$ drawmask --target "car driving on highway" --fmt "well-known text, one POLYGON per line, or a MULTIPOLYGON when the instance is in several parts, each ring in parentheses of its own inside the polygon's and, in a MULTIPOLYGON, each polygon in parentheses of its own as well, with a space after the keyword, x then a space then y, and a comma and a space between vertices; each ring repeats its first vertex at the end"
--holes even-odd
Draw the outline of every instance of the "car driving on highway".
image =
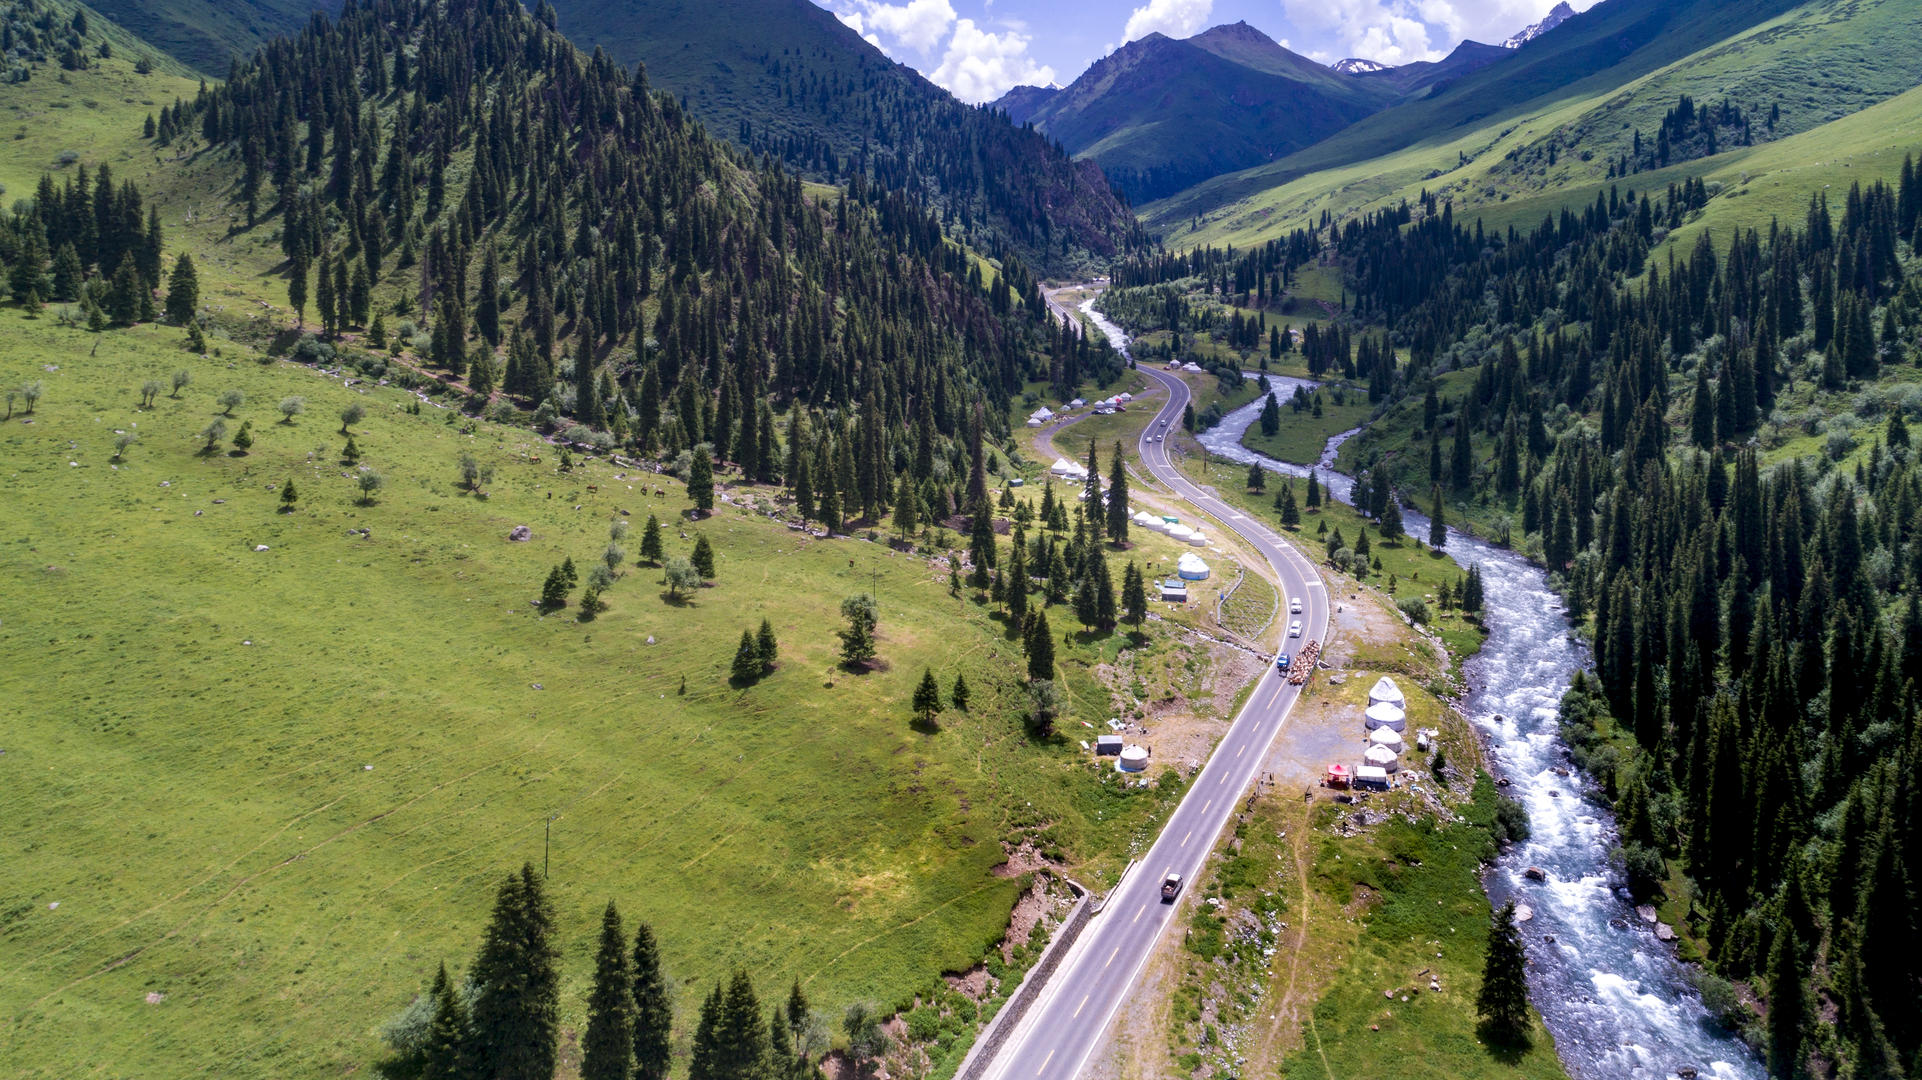
POLYGON ((1181 875, 1177 873, 1170 873, 1165 876, 1161 886, 1161 895, 1163 902, 1171 902, 1178 896, 1183 883, 1181 875))

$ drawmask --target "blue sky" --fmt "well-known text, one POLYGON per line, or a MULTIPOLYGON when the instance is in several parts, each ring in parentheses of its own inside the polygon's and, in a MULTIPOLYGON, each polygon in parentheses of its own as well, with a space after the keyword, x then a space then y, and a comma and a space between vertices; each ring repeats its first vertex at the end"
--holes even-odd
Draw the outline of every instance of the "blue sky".
MULTIPOLYGON (((1393 64, 1442 57, 1465 37, 1494 44, 1543 17, 1556 0, 1074 0, 816 0, 896 60, 908 64, 971 103, 993 99, 1019 83, 1067 85, 1093 62, 1125 42, 1156 31, 1184 38, 1214 25, 1244 20, 1295 51, 1329 63, 1352 55, 1393 64)), ((1570 0, 1578 11, 1593 5, 1596 0, 1570 0)))

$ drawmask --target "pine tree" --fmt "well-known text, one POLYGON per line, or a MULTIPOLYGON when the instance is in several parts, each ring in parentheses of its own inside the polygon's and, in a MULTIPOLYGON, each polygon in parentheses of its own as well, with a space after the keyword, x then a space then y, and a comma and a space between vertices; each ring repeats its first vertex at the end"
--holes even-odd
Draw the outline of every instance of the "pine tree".
POLYGON ((717 576, 714 551, 705 534, 698 534, 690 559, 693 566, 704 580, 714 580, 717 576))
POLYGON ((1482 981, 1476 1000, 1477 1015, 1485 1020, 1490 1041, 1511 1045, 1526 1044, 1529 1029, 1528 996, 1525 978, 1525 959, 1515 921, 1515 907, 1512 901, 1500 908, 1491 921, 1482 981))
POLYGON ((760 674, 764 675, 772 672, 775 668, 778 656, 778 643, 770 621, 764 617, 756 634, 756 645, 761 663, 760 674))
POLYGON ((968 704, 970 697, 970 691, 964 673, 957 673, 950 692, 950 703, 955 710, 964 712, 968 711, 968 704))
POLYGON ((1433 488, 1431 496, 1432 504, 1428 542, 1433 549, 1440 550, 1445 547, 1447 540, 1444 498, 1440 487, 1437 483, 1433 488))
POLYGON ((529 865, 503 883, 472 976, 477 988, 469 1036, 463 1043, 464 1073, 501 1080, 551 1080, 558 1057, 558 949, 553 940, 553 914, 538 876, 529 865))
POLYGON ((746 686, 757 680, 764 668, 756 639, 751 631, 744 629, 731 665, 731 679, 738 686, 746 686))
POLYGON ((671 1040, 672 1010, 667 981, 662 971, 658 950, 651 928, 645 922, 637 925, 632 956, 632 973, 634 1080, 666 1080, 671 1063, 671 1040))
POLYGON ((919 498, 912 477, 904 472, 900 477, 895 495, 895 503, 893 517, 893 525, 896 535, 904 540, 914 535, 919 530, 918 509, 919 498))
MULTIPOLYGON (((1405 530, 1398 498, 1392 492, 1388 492, 1379 521, 1379 528, 1384 539, 1391 542, 1405 535, 1405 530)), ((1356 551, 1360 554, 1366 554, 1358 541, 1356 551)), ((1365 532, 1361 535, 1365 538, 1365 532)))
POLYGON ((168 320, 176 324, 183 325, 193 318, 198 308, 198 291, 197 272, 190 256, 184 252, 179 255, 170 278, 165 309, 168 320))
POLYGON ((656 516, 650 513, 645 524, 639 547, 639 554, 642 561, 654 565, 660 564, 664 557, 664 547, 661 526, 656 516))
POLYGON ((1300 512, 1295 500, 1292 481, 1285 481, 1277 495, 1276 500, 1280 523, 1285 527, 1292 529, 1297 528, 1300 522, 1300 512))
POLYGON ((927 668, 912 697, 912 707, 923 728, 931 728, 941 709, 941 695, 939 686, 932 673, 931 668, 927 668))
POLYGON ((1117 440, 1112 455, 1107 498, 1107 531, 1110 541, 1118 547, 1127 547, 1129 538, 1130 517, 1128 480, 1121 444, 1117 440))
POLYGON ((1102 501, 1102 481, 1095 441, 1091 437, 1086 464, 1087 478, 1084 487, 1085 520, 1091 541, 1098 544, 1102 541, 1105 524, 1104 505, 1102 501))
POLYGON ((1468 491, 1473 479, 1473 452, 1469 425, 1462 419, 1458 418, 1451 465, 1451 484, 1456 491, 1468 491))
POLYGON ((1045 611, 1037 610, 1032 614, 1024 641, 1028 662, 1028 674, 1031 681, 1053 679, 1055 663, 1053 639, 1045 611))
POLYGON ((1245 485, 1248 490, 1255 493, 1264 493, 1266 488, 1265 471, 1258 463, 1250 463, 1245 481, 1245 485))
POLYGON ((291 512, 294 508, 299 495, 290 476, 285 482, 280 492, 279 499, 284 512, 291 512))
POLYGON ((634 997, 622 921, 614 904, 610 901, 603 913, 602 929, 593 983, 588 1000, 588 1020, 581 1044, 580 1080, 628 1080, 633 1069, 634 1033, 634 997))
POLYGON ((1266 397, 1259 419, 1261 431, 1264 436, 1273 437, 1279 433, 1281 418, 1278 400, 1271 391, 1266 397))
POLYGON ((712 511, 714 503, 714 482, 712 465, 705 447, 697 446, 693 451, 687 486, 690 499, 697 511, 703 516, 712 511))
POLYGON ((1769 996, 1767 1022, 1767 1057, 1770 1076, 1779 1080, 1796 1080, 1803 1072, 1803 1046, 1806 1009, 1800 948, 1793 926, 1783 926, 1777 930, 1769 959, 1769 996))
POLYGON ((1125 620, 1138 631, 1145 620, 1147 613, 1148 599, 1143 572, 1132 559, 1124 570, 1124 575, 1121 602, 1125 620))
POLYGON ((467 1028, 467 1015, 442 962, 430 993, 435 1006, 422 1052, 421 1080, 456 1080, 460 1077, 461 1047, 467 1028))
POLYGON ((1308 476, 1306 490, 1305 505, 1309 511, 1317 511, 1321 505, 1321 492, 1316 471, 1311 470, 1308 476))

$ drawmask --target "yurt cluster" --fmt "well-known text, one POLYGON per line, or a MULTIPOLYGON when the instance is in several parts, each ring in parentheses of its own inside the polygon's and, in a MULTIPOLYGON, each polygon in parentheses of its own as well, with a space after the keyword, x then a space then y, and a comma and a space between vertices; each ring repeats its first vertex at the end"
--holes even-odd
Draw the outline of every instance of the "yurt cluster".
POLYGON ((1365 741, 1362 763, 1352 768, 1339 763, 1329 765, 1327 779, 1330 786, 1343 787, 1352 782, 1357 785, 1384 788, 1389 786, 1389 777, 1400 770, 1399 758, 1406 748, 1406 704, 1403 694, 1391 678, 1382 676, 1370 690, 1368 704, 1363 714, 1365 741))

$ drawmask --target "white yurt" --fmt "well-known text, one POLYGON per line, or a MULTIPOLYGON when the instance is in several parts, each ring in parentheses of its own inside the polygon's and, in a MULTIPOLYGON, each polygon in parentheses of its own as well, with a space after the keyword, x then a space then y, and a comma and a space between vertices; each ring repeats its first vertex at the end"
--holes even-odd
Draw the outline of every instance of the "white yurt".
POLYGON ((1129 745, 1122 749, 1116 766, 1121 770, 1131 772, 1144 772, 1148 764, 1149 753, 1146 748, 1136 745, 1129 745))
POLYGON ((1369 747, 1364 754, 1364 759, 1368 764, 1376 766, 1392 773, 1399 769, 1398 756, 1393 750, 1383 746, 1375 745, 1369 747))
POLYGON ((1131 518, 1132 524, 1137 527, 1155 529, 1161 524, 1158 518, 1143 511, 1136 511, 1131 518))
POLYGON ((1197 530, 1191 530, 1190 535, 1186 538, 1186 542, 1193 546, 1201 547, 1205 546, 1209 543, 1208 539, 1204 534, 1197 530))
POLYGON ((1191 581, 1206 580, 1210 574, 1210 568, 1202 559, 1191 553, 1184 553, 1179 559, 1177 565, 1177 573, 1180 578, 1191 581))
POLYGON ((1368 707, 1364 715, 1367 729, 1387 728, 1397 732, 1405 731, 1406 723, 1405 712, 1399 707, 1386 703, 1378 703, 1368 707))
POLYGON ((1369 692, 1370 705, 1385 703, 1391 704, 1399 709, 1405 707, 1405 700, 1397 685, 1388 677, 1382 676, 1369 692))
POLYGON ((1371 730, 1368 734, 1368 740, 1371 746, 1381 746, 1398 753, 1406 747, 1402 735, 1391 727, 1383 726, 1371 730))
POLYGON ((1166 531, 1168 535, 1182 542, 1187 542, 1194 534, 1194 530, 1184 525, 1175 524, 1168 527, 1166 531))
POLYGON ((1058 476, 1067 476, 1074 472, 1078 466, 1064 458, 1058 458, 1050 467, 1050 472, 1058 476))

